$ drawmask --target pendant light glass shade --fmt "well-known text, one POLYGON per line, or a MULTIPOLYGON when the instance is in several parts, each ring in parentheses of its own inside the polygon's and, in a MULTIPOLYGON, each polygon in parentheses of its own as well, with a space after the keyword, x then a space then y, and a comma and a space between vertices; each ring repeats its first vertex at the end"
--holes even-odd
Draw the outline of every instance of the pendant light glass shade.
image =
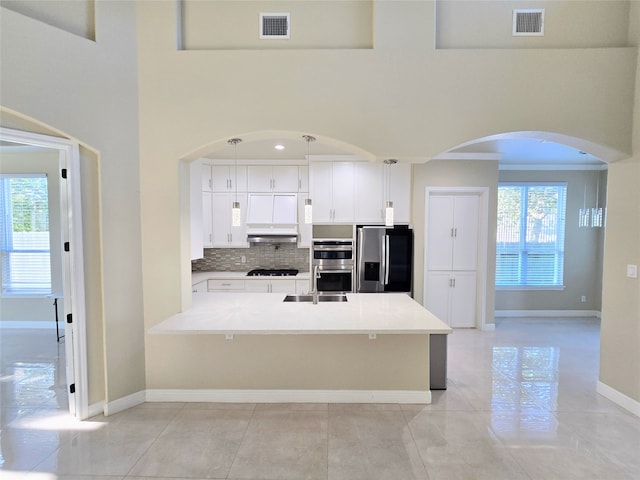
POLYGON ((390 174, 389 167, 397 163, 397 159, 388 159, 384 161, 386 173, 386 199, 387 197, 385 208, 385 226, 390 227, 394 227, 394 213, 393 202, 389 199, 390 195, 390 174))
POLYGON ((242 222, 241 219, 241 213, 240 204, 237 197, 237 144, 243 140, 239 138, 233 138, 228 140, 228 144, 232 144, 234 147, 234 172, 235 180, 234 178, 235 188, 235 199, 232 203, 231 218, 232 222, 232 227, 240 227, 242 222))
POLYGON ((394 226, 394 215, 393 202, 391 201, 387 201, 386 203, 385 214, 385 226, 392 227, 394 226))
MULTIPOLYGON (((313 214, 312 201, 308 193, 304 205, 304 224, 313 224, 313 214)), ((307 143, 307 151, 308 175, 310 178, 310 143, 316 140, 315 137, 308 135, 303 135, 302 137, 307 143)), ((308 182, 309 186, 311 184, 308 182)))
POLYGON ((304 208, 304 223, 306 224, 310 224, 313 222, 312 201, 310 198, 306 198, 308 199, 305 199, 304 208))
POLYGON ((241 226, 241 214, 240 203, 236 201, 235 200, 232 204, 232 225, 233 227, 237 227, 241 226))

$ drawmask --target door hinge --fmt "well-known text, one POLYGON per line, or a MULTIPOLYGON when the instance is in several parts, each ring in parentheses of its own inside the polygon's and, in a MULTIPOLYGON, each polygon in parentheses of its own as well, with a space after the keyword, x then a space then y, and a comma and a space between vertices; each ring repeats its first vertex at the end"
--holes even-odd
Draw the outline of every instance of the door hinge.
POLYGON ((66 320, 69 325, 70 324, 72 323, 72 315, 70 312, 68 315, 67 313, 66 320))
POLYGON ((68 242, 64 242, 64 250, 65 252, 69 252, 70 250, 70 243, 68 242))
POLYGON ((75 392, 75 383, 69 386, 69 392, 72 394, 76 393, 75 392))
POLYGON ((61 176, 63 179, 67 179, 67 169, 65 168, 63 169, 61 169, 61 176))

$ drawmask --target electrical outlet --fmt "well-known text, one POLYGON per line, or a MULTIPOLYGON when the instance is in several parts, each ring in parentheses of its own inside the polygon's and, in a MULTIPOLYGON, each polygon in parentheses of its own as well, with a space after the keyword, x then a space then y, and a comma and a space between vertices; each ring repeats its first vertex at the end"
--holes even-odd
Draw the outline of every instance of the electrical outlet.
POLYGON ((246 262, 246 257, 245 255, 241 255, 240 259, 242 264, 245 264, 246 262))
POLYGON ((627 277, 632 278, 637 278, 638 276, 638 266, 636 265, 631 264, 627 265, 627 277))
POLYGON ((582 295, 581 298, 581 302, 584 303, 586 302, 586 296, 582 295))

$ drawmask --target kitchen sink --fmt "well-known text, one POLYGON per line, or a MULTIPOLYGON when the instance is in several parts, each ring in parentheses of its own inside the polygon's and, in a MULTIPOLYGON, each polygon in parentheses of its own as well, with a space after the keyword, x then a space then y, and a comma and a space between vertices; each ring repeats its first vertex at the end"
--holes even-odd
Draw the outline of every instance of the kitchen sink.
MULTIPOLYGON (((343 294, 321 294, 317 296, 319 304, 321 302, 347 302, 347 296, 343 294)), ((313 302, 313 295, 309 294, 294 294, 290 295, 286 295, 282 302, 313 302)))

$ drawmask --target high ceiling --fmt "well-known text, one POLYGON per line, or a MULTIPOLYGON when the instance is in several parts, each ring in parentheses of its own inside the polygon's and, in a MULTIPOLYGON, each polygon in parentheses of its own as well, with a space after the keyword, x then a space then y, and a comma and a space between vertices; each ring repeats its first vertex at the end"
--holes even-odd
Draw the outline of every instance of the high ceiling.
MULTIPOLYGON (((592 155, 562 144, 537 139, 516 138, 512 139, 494 139, 466 145, 448 152, 447 158, 473 158, 473 154, 482 154, 486 157, 499 159, 501 168, 516 168, 557 169, 565 168, 578 169, 606 168, 606 163, 592 155)), ((319 141, 312 142, 308 146, 304 139, 275 138, 241 142, 237 146, 237 159, 242 160, 304 160, 309 146, 311 155, 352 155, 353 152, 319 141), (274 147, 279 144, 285 148, 280 150, 274 147)), ((231 144, 206 155, 209 159, 234 159, 234 148, 231 144)))

